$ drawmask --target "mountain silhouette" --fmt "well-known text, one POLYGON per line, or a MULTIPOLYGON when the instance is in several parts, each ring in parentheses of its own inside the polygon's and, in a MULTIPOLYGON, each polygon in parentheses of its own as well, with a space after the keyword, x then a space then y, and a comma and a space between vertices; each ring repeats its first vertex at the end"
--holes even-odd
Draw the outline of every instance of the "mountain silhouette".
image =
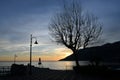
MULTIPOLYGON (((120 62, 120 41, 112 43, 108 43, 101 46, 90 47, 85 49, 80 49, 78 55, 77 53, 78 59, 78 60, 83 61, 89 61, 95 58, 95 59, 99 59, 100 61, 107 62, 120 62)), ((72 54, 70 55, 65 58, 60 60, 61 61, 74 61, 74 55, 72 54)))

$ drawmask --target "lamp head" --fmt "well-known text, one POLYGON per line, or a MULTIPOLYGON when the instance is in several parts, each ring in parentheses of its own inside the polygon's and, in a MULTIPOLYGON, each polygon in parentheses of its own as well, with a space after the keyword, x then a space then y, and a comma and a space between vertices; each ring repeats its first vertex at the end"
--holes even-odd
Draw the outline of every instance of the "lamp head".
POLYGON ((34 44, 38 44, 37 39, 34 43, 34 44))

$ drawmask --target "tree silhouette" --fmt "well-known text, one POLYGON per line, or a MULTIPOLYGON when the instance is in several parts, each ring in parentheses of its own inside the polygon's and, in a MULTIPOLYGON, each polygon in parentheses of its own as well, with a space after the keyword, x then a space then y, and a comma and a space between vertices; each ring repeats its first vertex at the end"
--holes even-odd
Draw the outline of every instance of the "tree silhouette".
POLYGON ((79 66, 77 55, 79 49, 83 47, 84 48, 85 48, 91 43, 92 43, 98 39, 102 31, 102 26, 99 22, 98 24, 97 16, 96 18, 95 16, 88 13, 83 12, 82 8, 79 4, 78 2, 73 0, 73 2, 69 4, 65 4, 61 12, 57 13, 53 18, 51 21, 49 28, 50 32, 51 32, 51 36, 53 37, 56 42, 64 45, 68 48, 72 50, 75 57, 76 65, 79 66))

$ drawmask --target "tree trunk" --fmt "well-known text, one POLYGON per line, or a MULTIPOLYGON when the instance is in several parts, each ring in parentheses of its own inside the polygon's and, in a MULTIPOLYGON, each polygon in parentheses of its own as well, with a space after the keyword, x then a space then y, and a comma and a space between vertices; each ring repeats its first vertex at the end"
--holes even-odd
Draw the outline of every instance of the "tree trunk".
POLYGON ((81 66, 79 64, 78 55, 77 57, 78 51, 79 50, 74 50, 76 51, 73 51, 75 61, 76 65, 77 66, 81 66))

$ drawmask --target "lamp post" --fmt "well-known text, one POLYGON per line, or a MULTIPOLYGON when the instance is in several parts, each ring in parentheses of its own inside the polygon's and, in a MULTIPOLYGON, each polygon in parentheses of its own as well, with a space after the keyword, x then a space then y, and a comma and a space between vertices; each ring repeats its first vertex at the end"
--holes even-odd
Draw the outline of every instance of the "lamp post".
POLYGON ((14 65, 16 63, 16 59, 17 55, 15 53, 14 58, 14 65))
MULTIPOLYGON (((30 67, 29 74, 32 74, 32 39, 37 37, 33 37, 31 33, 30 38, 30 66, 29 64, 30 67)), ((34 44, 38 44, 37 39, 34 43, 34 44)))

